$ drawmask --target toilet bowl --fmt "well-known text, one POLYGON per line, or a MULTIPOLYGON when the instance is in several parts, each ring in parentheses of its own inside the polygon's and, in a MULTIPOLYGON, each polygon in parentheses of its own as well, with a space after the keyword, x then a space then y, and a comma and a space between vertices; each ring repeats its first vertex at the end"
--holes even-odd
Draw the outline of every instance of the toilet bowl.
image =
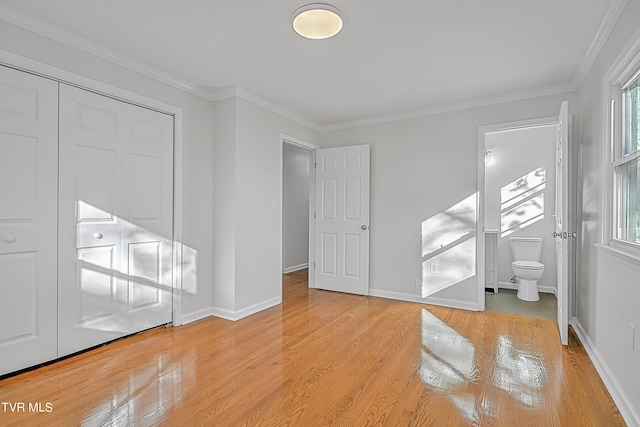
POLYGON ((522 300, 527 301, 539 301, 537 283, 543 274, 544 270, 544 265, 540 262, 542 246, 542 238, 532 237, 510 237, 510 245, 513 262, 512 263, 512 270, 518 281, 518 290, 517 297, 522 300))
POLYGON ((544 265, 534 261, 518 260, 512 262, 512 269, 514 274, 518 279, 518 290, 517 297, 522 300, 529 301, 538 301, 539 299, 537 284, 544 271, 544 265))

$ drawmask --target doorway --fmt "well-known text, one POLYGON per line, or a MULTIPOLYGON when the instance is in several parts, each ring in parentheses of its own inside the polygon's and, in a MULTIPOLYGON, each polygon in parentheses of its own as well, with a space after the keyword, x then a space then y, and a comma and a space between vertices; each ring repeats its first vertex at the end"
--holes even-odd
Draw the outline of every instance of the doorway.
POLYGON ((493 250, 491 256, 485 258, 486 271, 493 280, 490 292, 485 293, 486 310, 508 312, 556 319, 557 306, 556 299, 557 268, 555 253, 555 241, 551 235, 555 226, 554 211, 556 173, 555 167, 556 123, 544 123, 537 125, 492 131, 485 134, 485 241, 493 250), (510 237, 533 237, 542 239, 542 248, 540 261, 544 266, 544 272, 537 285, 540 300, 535 302, 519 300, 516 295, 518 284, 511 266, 510 237))
POLYGON ((563 129, 562 111, 567 115, 566 103, 562 103, 561 117, 551 117, 526 121, 479 127, 478 165, 479 201, 479 219, 478 269, 479 277, 485 279, 478 284, 481 309, 495 309, 498 298, 503 299, 512 293, 513 304, 497 305, 499 310, 520 314, 561 319, 562 294, 568 286, 567 282, 561 283, 560 264, 556 249, 557 239, 553 237, 558 215, 557 185, 564 169, 570 167, 568 155, 559 167, 558 149, 570 138, 559 138, 563 129), (542 255, 539 261, 544 265, 544 272, 538 283, 539 302, 524 302, 515 298, 515 291, 519 286, 511 268, 511 254, 509 237, 537 237, 542 239, 542 255), (491 289, 485 294, 485 288, 491 289))
POLYGON ((313 287, 314 230, 315 172, 314 166, 315 158, 315 150, 319 148, 315 145, 299 139, 281 134, 282 156, 281 172, 282 184, 281 205, 282 209, 281 222, 282 274, 288 274, 308 269, 309 287, 313 287))
MULTIPOLYGON (((302 257, 292 261, 288 260, 290 248, 298 246, 298 252, 304 252, 304 245, 294 241, 296 234, 292 233, 296 216, 290 213, 296 206, 304 207, 304 196, 298 196, 300 202, 294 203, 295 196, 292 192, 295 187, 304 189, 305 185, 291 183, 287 172, 291 172, 293 180, 299 179, 304 182, 307 178, 304 151, 308 152, 308 194, 308 206, 308 238, 307 242, 308 287, 364 295, 369 294, 369 250, 370 148, 369 144, 321 149, 314 145, 282 135, 282 197, 281 250, 283 272, 291 272, 306 265, 302 257), (295 173, 293 163, 296 156, 301 156, 299 171, 295 173)), ((298 228, 297 237, 304 233, 304 228, 298 228)), ((299 219, 304 216, 304 209, 303 214, 297 213, 299 219)))

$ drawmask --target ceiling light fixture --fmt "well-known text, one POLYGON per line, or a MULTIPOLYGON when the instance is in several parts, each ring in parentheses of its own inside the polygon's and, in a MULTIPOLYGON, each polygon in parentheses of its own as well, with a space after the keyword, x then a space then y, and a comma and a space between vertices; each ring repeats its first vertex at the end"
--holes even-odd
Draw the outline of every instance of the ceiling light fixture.
POLYGON ((293 13, 292 24, 295 31, 300 35, 306 38, 313 39, 325 39, 336 35, 343 28, 343 15, 340 10, 333 6, 327 4, 317 3, 302 6, 293 13))

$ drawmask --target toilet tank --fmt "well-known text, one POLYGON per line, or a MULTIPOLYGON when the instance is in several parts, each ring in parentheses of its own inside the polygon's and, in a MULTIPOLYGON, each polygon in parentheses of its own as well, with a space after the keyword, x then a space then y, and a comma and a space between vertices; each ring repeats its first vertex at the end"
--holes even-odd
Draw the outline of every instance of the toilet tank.
POLYGON ((513 261, 518 260, 523 260, 540 262, 543 239, 538 237, 509 237, 512 259, 513 261))

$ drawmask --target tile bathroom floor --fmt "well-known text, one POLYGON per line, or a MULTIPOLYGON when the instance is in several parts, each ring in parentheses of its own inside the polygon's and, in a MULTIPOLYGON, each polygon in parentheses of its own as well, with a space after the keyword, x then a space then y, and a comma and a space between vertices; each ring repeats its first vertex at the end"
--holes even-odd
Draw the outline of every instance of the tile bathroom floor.
POLYGON ((499 293, 495 294, 491 291, 485 291, 485 309, 488 311, 502 312, 540 318, 557 319, 557 299, 555 295, 547 293, 539 293, 541 300, 534 302, 524 301, 517 298, 517 291, 509 289, 499 289, 499 293))

